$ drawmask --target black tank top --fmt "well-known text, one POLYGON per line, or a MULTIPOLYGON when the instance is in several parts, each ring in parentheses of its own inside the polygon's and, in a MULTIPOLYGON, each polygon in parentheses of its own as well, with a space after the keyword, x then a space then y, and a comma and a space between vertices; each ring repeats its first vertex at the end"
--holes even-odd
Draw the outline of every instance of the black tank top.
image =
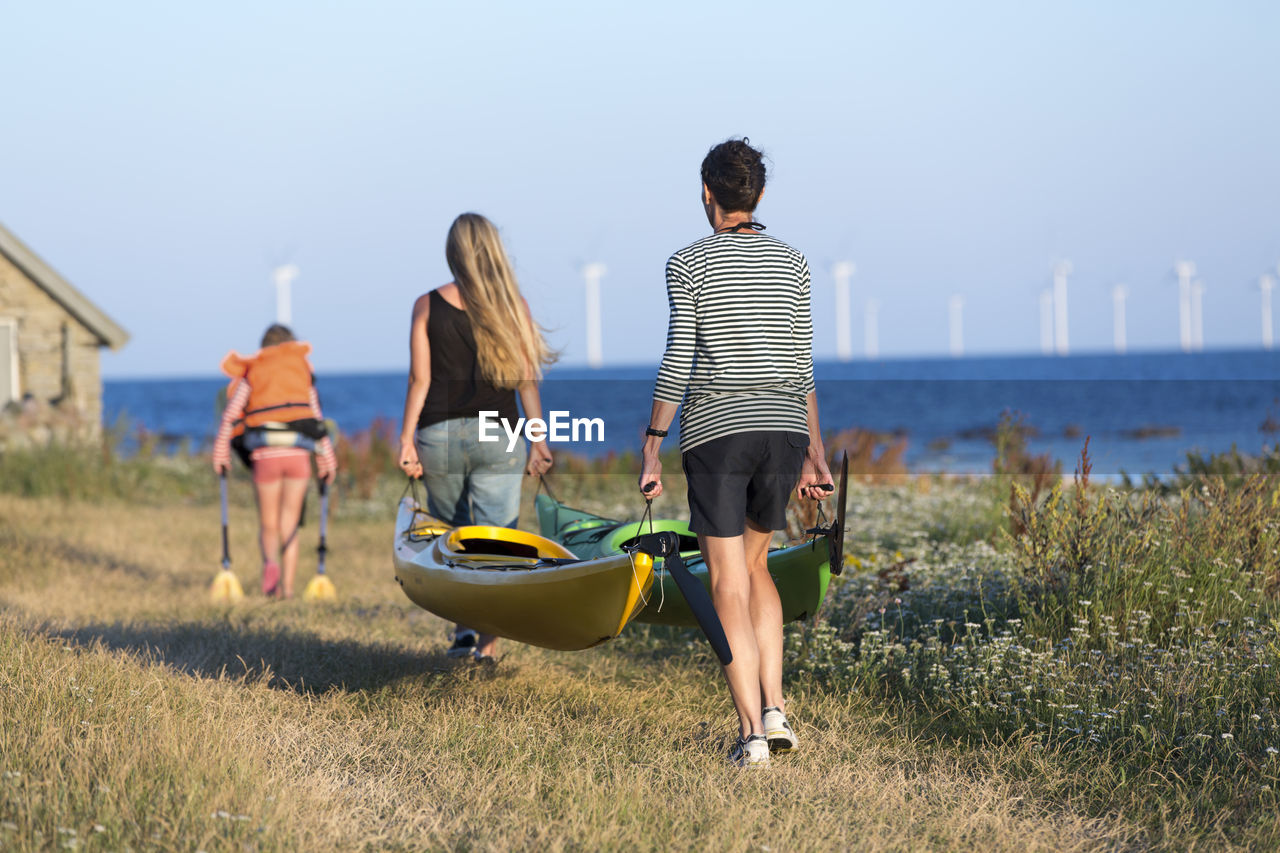
POLYGON ((513 425, 519 416, 515 390, 498 388, 483 377, 478 361, 476 343, 468 313, 449 304, 436 289, 430 292, 430 308, 428 327, 431 364, 431 378, 427 396, 418 421, 419 428, 450 419, 478 416, 480 411, 497 411, 499 417, 508 419, 513 425))

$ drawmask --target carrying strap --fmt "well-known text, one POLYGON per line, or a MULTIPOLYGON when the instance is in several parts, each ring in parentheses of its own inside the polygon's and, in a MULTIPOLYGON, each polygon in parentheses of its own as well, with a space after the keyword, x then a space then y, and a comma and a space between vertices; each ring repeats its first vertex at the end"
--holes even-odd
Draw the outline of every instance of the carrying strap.
POLYGON ((555 496, 546 480, 544 475, 540 474, 535 489, 534 499, 536 508, 536 500, 539 492, 545 489, 548 496, 552 501, 554 505, 552 526, 557 536, 561 533, 561 528, 559 522, 559 512, 561 504, 555 496))
MULTIPOLYGON (((661 613, 665 604, 665 589, 664 578, 666 570, 666 562, 664 558, 662 562, 662 568, 658 569, 659 574, 658 581, 660 597, 656 612, 661 613)), ((637 526, 637 533, 642 527, 647 518, 649 526, 649 533, 654 535, 654 528, 652 514, 652 498, 646 498, 646 508, 637 526)))
MULTIPOLYGON (((401 502, 407 496, 412 496, 415 505, 414 510, 415 517, 419 515, 430 518, 432 517, 426 508, 426 505, 420 492, 419 479, 409 476, 407 479, 406 485, 400 496, 398 502, 401 502)), ((411 531, 414 526, 411 524, 411 531)))
POLYGON ((541 491, 545 490, 547 494, 557 505, 560 503, 557 497, 552 490, 549 483, 544 475, 540 474, 538 480, 535 490, 535 500, 540 490, 541 491))
POLYGON ((809 542, 811 546, 815 543, 818 536, 828 533, 830 529, 830 521, 827 519, 823 510, 821 501, 815 501, 816 504, 817 516, 814 527, 808 529, 805 532, 811 535, 809 542))
POLYGON ((407 477, 407 482, 397 502, 403 501, 404 497, 412 495, 416 503, 418 498, 416 483, 416 479, 412 477, 407 477))

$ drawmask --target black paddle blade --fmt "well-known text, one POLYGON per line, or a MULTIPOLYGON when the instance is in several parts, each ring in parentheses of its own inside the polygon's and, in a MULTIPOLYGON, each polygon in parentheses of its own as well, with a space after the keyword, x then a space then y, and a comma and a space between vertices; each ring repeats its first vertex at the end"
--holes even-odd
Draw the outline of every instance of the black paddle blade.
POLYGON ((827 534, 829 551, 829 565, 831 574, 838 576, 842 573, 844 565, 844 556, 843 543, 844 537, 847 493, 848 460, 846 452, 843 456, 842 460, 836 517, 827 534))
POLYGON ((721 622, 716 612, 710 595, 702 583, 688 571, 677 548, 671 555, 665 558, 665 566, 667 567, 722 665, 727 665, 734 659, 721 622))
POLYGON ((706 587, 688 571, 679 552, 679 537, 673 530, 639 536, 634 541, 635 547, 656 557, 661 557, 721 664, 727 665, 734 659, 722 625, 706 587))

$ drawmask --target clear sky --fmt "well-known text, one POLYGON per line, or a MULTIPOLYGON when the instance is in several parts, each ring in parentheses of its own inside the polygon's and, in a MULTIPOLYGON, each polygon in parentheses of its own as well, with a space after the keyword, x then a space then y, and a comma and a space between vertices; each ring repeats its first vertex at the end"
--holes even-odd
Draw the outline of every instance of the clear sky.
POLYGON ((1129 342, 1134 349, 1174 349, 1179 341, 1174 258, 1195 260, 1205 284, 1205 339, 1210 348, 1260 345, 1258 276, 1280 261, 1280 6, 1273 2, 1084 2, 582 3, 274 2, 34 3, 0 0, 5 103, 0 125, 0 220, 134 335, 127 348, 103 359, 106 376, 210 375, 228 348, 251 351, 275 312, 270 269, 288 260, 302 268, 294 287, 294 325, 322 371, 402 369, 406 364, 408 314, 415 296, 449 279, 442 244, 453 216, 474 209, 499 223, 534 312, 569 365, 585 361, 580 268, 588 261, 604 262, 605 360, 611 364, 657 362, 665 334, 664 260, 708 230, 698 199, 698 165, 710 144, 743 133, 767 151, 773 169, 758 219, 808 255, 813 272, 817 356, 835 354, 833 262, 854 260, 854 350, 861 354, 864 300, 879 300, 882 357, 947 353, 947 300, 962 293, 969 353, 1039 352, 1039 296, 1056 258, 1069 258, 1072 351, 1110 348, 1112 284, 1129 285, 1129 342))

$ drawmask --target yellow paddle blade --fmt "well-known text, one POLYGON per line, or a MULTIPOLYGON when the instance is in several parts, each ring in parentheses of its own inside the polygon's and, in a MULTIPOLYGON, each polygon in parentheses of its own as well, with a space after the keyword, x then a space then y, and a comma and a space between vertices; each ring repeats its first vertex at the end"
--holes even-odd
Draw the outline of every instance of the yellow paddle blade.
POLYGON ((303 594, 303 599, 310 602, 317 601, 335 601, 337 596, 335 587, 326 575, 315 575, 307 585, 303 594))
POLYGON ((216 576, 210 587, 210 597, 213 602, 218 603, 233 602, 241 600, 244 596, 242 587, 236 576, 228 569, 223 569, 216 576))

